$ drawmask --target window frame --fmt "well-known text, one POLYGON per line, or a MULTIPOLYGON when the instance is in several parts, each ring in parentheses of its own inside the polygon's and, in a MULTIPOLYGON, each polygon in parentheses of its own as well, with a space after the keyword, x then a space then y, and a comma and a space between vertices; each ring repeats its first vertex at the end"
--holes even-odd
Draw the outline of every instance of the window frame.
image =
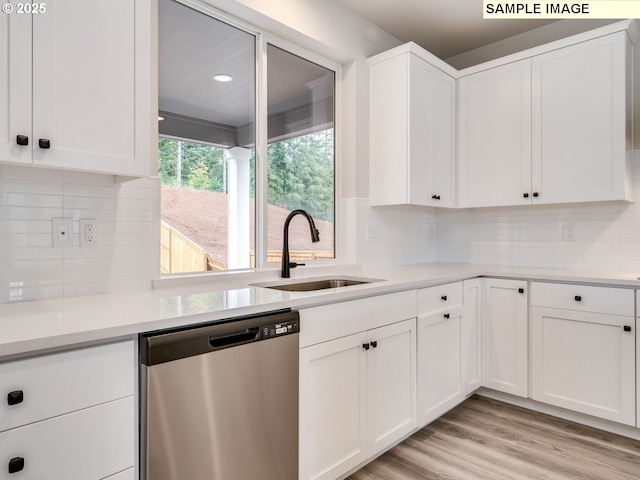
MULTIPOLYGON (((234 269, 214 272, 210 271, 161 274, 161 279, 170 279, 179 276, 199 277, 212 275, 221 276, 235 272, 268 271, 278 270, 282 267, 276 262, 267 262, 267 150, 268 146, 267 123, 267 48, 269 44, 286 51, 334 72, 334 114, 333 118, 334 154, 334 220, 333 224, 334 246, 334 259, 307 260, 307 267, 341 264, 343 240, 340 234, 342 222, 341 196, 342 188, 342 133, 339 127, 342 123, 342 65, 323 56, 235 18, 216 9, 215 7, 192 0, 173 0, 222 22, 255 36, 255 160, 255 267, 246 269, 234 269)), ((176 140, 189 141, 185 138, 170 137, 176 140)))

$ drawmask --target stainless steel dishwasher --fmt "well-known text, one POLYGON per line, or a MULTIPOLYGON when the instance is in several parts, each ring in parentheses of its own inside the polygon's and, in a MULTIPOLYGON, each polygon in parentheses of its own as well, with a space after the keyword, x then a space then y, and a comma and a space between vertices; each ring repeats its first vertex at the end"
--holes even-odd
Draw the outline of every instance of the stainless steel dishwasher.
POLYGON ((298 382, 299 314, 295 311, 280 311, 183 330, 140 335, 141 375, 141 478, 152 480, 294 480, 298 477, 298 382))

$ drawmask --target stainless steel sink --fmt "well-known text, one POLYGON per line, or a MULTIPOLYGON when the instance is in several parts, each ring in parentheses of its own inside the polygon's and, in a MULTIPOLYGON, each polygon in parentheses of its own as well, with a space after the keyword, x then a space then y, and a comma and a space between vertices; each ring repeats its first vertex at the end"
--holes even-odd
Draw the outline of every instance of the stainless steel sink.
POLYGON ((364 284, 380 281, 379 279, 370 279, 338 278, 324 278, 320 279, 316 279, 296 282, 280 283, 275 283, 271 282, 258 284, 252 284, 252 286, 257 286, 265 288, 275 289, 284 291, 303 292, 313 291, 334 288, 338 288, 364 284))

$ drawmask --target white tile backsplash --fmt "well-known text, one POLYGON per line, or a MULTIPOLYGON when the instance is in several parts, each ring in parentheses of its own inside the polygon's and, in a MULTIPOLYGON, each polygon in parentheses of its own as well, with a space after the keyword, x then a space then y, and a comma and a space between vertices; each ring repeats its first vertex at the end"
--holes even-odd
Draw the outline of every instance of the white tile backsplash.
MULTIPOLYGON (((640 272, 640 203, 609 202, 605 203, 509 207, 453 211, 439 210, 436 215, 438 260, 445 262, 487 263, 582 269, 602 269, 617 272, 640 272), (576 241, 563 241, 563 224, 574 224, 576 241)), ((635 193, 640 196, 640 151, 635 151, 635 193)))
POLYGON ((159 178, 143 179, 117 184, 113 176, 8 165, 2 165, 0 169, 0 302, 12 302, 66 296, 107 293, 130 288, 150 288, 152 279, 159 277, 159 178), (74 220, 72 246, 61 248, 52 247, 52 225, 50 220, 55 217, 69 217, 74 220), (79 219, 95 218, 98 225, 98 242, 96 247, 80 248, 80 234, 79 219))
MULTIPOLYGON (((151 288, 152 279, 159 277, 160 182, 158 178, 137 179, 117 185, 112 176, 7 165, 1 165, 0 173, 0 303, 151 288), (52 248, 51 221, 52 217, 71 217, 74 222, 73 247, 52 248), (95 218, 98 223, 98 245, 94 248, 79 248, 79 222, 80 218, 95 218)), ((348 198, 341 201, 342 258, 343 262, 373 265, 396 265, 438 261, 562 267, 578 269, 602 269, 618 272, 640 272, 640 204, 621 202, 543 206, 528 206, 454 210, 400 206, 396 207, 371 207, 367 198, 348 198), (574 224, 576 241, 563 241, 563 224, 574 224), (367 229, 371 225, 378 233, 378 241, 367 240, 367 229)), ((635 191, 640 193, 640 150, 635 155, 635 191)))

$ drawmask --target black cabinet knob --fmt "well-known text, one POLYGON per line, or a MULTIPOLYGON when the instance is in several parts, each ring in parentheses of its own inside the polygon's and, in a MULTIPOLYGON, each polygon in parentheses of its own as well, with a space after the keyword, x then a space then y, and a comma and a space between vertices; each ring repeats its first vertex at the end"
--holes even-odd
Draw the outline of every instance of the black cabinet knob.
POLYGON ((371 344, 372 347, 375 348, 377 347, 377 341, 372 341, 371 344))
POLYGON ((451 318, 450 317, 450 315, 451 314, 448 313, 444 314, 444 318, 447 319, 451 318))
POLYGON ((627 325, 626 324, 623 328, 625 332, 630 332, 632 330, 631 326, 627 325))
POLYGON ((524 198, 528 198, 529 196, 529 194, 528 193, 524 193, 523 196, 524 198))
POLYGON ((25 465, 25 459, 22 457, 14 457, 9 461, 8 468, 8 473, 11 474, 19 472, 23 470, 25 465))
POLYGON ((432 199, 439 200, 442 198, 438 195, 432 195, 432 199))
POLYGON ((7 402, 9 406, 14 405, 22 403, 24 400, 24 395, 22 390, 18 390, 8 393, 7 398, 7 402))
POLYGON ((442 302, 443 301, 447 301, 447 295, 445 295, 441 297, 442 302))
POLYGON ((523 288, 519 288, 518 290, 518 294, 519 292, 520 294, 524 293, 524 289, 523 288))
POLYGON ((46 139, 42 138, 40 139, 39 140, 39 147, 42 149, 49 149, 51 148, 51 144, 49 139, 46 139))
POLYGON ((539 195, 539 193, 538 192, 534 192, 533 195, 533 197, 538 197, 539 195))
POLYGON ((574 297, 574 300, 580 302, 582 299, 582 297, 577 295, 577 296, 574 297))
POLYGON ((22 146, 26 146, 29 144, 29 140, 28 136, 24 135, 17 135, 16 140, 17 144, 22 146))
POLYGON ((362 345, 363 349, 368 350, 369 350, 370 346, 370 344, 369 343, 365 343, 362 345))

